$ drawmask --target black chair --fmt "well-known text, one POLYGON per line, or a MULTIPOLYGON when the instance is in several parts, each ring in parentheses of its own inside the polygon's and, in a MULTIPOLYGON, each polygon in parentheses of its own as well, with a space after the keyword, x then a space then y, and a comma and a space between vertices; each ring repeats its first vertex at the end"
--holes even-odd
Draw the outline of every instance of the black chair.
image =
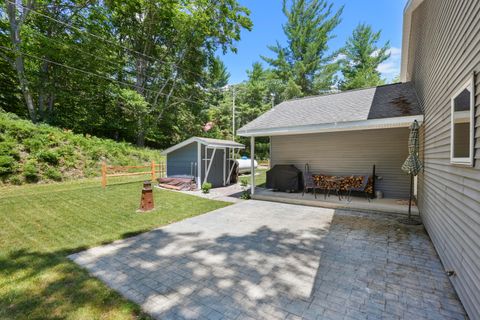
POLYGON ((370 197, 368 193, 366 192, 367 184, 368 186, 369 176, 367 175, 363 175, 362 178, 362 183, 356 186, 348 186, 346 191, 347 195, 347 201, 350 202, 352 201, 351 197, 351 193, 354 192, 364 192, 365 196, 369 203, 370 201, 370 197))
POLYGON ((321 189, 321 187, 316 184, 313 175, 310 171, 309 165, 308 162, 305 166, 303 174, 303 184, 302 198, 304 195, 306 191, 307 193, 309 189, 312 189, 314 194, 315 199, 317 198, 316 193, 316 189, 321 189))

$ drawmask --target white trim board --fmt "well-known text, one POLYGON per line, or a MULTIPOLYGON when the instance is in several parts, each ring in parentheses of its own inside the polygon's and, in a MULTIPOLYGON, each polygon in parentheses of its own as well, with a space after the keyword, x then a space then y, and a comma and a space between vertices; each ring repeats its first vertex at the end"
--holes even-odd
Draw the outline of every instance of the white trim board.
POLYGON ((412 26, 412 15, 414 11, 424 0, 409 0, 406 5, 404 10, 403 19, 402 44, 401 61, 401 65, 400 78, 401 82, 405 82, 410 81, 411 76, 408 71, 408 62, 410 47, 410 36, 412 32, 411 28, 412 26))
POLYGON ((237 131, 237 135, 247 137, 274 136, 286 135, 305 134, 329 132, 350 131, 360 130, 379 129, 409 127, 413 121, 417 120, 420 125, 423 121, 423 115, 417 115, 415 116, 395 117, 389 118, 375 119, 355 121, 319 124, 299 126, 285 127, 251 130, 237 131))
POLYGON ((165 155, 181 148, 189 144, 196 142, 211 148, 236 148, 243 149, 246 147, 245 146, 239 143, 233 141, 229 141, 225 140, 225 143, 217 144, 213 143, 209 143, 203 140, 199 137, 192 137, 171 147, 166 149, 161 152, 162 155, 165 155))

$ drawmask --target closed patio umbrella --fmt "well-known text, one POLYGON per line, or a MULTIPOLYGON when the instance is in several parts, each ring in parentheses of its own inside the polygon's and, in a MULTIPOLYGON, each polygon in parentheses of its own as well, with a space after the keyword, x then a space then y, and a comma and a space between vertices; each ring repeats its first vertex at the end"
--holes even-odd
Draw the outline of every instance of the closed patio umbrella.
POLYGON ((423 165, 419 158, 419 123, 415 120, 410 126, 410 131, 408 143, 408 148, 409 154, 402 166, 402 170, 410 175, 410 186, 409 205, 408 218, 402 221, 407 224, 420 224, 420 222, 412 219, 411 214, 411 209, 413 193, 413 185, 414 177, 423 169, 423 165))

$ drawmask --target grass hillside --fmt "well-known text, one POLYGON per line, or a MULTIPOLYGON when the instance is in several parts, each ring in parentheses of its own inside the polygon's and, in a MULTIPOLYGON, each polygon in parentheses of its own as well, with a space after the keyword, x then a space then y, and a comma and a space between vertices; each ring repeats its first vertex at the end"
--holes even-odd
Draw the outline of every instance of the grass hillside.
POLYGON ((100 175, 100 167, 102 160, 111 165, 137 165, 147 163, 153 160, 160 160, 161 156, 158 150, 143 149, 137 148, 127 143, 120 143, 107 139, 102 139, 87 135, 75 134, 70 131, 42 124, 37 126, 29 121, 18 118, 15 114, 0 112, 0 184, 18 184, 66 180, 96 176, 100 175))

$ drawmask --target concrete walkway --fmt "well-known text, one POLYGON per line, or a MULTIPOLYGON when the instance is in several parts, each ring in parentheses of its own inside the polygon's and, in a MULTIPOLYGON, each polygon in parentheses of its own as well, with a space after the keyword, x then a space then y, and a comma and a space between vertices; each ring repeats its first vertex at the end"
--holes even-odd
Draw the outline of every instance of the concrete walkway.
POLYGON ((158 319, 465 319, 465 313, 448 279, 427 235, 422 227, 406 227, 399 224, 396 215, 363 213, 251 200, 243 202, 130 238, 75 254, 69 257, 126 297, 141 305, 144 310, 158 319))

